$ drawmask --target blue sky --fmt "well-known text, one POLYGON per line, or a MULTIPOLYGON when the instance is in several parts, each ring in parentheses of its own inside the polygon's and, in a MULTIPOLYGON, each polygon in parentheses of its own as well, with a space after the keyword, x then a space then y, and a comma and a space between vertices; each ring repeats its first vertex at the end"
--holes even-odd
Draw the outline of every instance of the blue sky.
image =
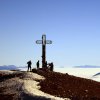
POLYGON ((68 67, 80 65, 95 65, 99 66, 100 64, 100 0, 0 0, 0 65, 9 65, 11 64, 19 66, 26 66, 26 62, 31 59, 33 63, 32 67, 33 66, 34 66, 38 59, 41 61, 41 45, 37 45, 35 42, 36 40, 41 39, 41 36, 44 32, 47 36, 47 39, 53 41, 53 44, 49 45, 47 45, 47 59, 48 63, 53 61, 55 66, 58 67, 68 67))

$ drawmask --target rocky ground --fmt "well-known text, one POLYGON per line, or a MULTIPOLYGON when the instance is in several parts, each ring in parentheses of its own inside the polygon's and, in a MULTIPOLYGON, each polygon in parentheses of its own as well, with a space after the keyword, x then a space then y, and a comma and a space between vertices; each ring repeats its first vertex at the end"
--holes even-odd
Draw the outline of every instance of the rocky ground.
POLYGON ((66 98, 70 98, 72 100, 100 100, 100 82, 98 82, 91 80, 83 78, 81 78, 73 76, 66 74, 59 73, 55 72, 49 72, 51 71, 45 72, 44 72, 40 70, 41 71, 37 71, 38 74, 44 76, 45 78, 45 80, 41 81, 40 84, 41 88, 40 89, 45 92, 55 96, 66 98))
POLYGON ((56 97, 52 95, 42 92, 40 89, 41 88, 39 84, 40 84, 41 80, 42 81, 46 79, 44 77, 34 73, 30 72, 14 71, 0 71, 0 100, 69 100, 71 99, 56 97))
POLYGON ((59 73, 55 72, 45 71, 39 70, 35 70, 34 74, 33 72, 17 71, 0 71, 0 100, 36 100, 100 100, 100 82, 98 82, 91 80, 77 77, 66 74, 59 73))

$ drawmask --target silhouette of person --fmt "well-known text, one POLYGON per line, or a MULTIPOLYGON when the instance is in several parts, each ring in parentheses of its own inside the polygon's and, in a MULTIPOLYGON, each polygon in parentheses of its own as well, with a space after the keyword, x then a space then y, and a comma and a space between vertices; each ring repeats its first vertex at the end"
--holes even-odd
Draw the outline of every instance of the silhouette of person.
POLYGON ((45 63, 45 67, 47 68, 47 60, 45 63))
POLYGON ((28 70, 26 71, 29 71, 29 68, 31 72, 31 67, 32 63, 31 60, 27 62, 28 66, 28 70))
POLYGON ((39 66, 39 59, 37 63, 36 62, 37 68, 38 70, 39 66))
POLYGON ((54 62, 50 63, 50 71, 53 71, 54 66, 53 63, 54 62))

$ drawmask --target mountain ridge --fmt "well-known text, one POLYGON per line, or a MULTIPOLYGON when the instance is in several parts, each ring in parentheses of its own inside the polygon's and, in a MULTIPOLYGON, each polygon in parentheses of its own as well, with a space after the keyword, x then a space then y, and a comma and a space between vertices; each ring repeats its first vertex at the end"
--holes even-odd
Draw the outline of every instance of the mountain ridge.
POLYGON ((19 70, 20 68, 24 68, 24 67, 12 65, 2 65, 4 66, 0 66, 0 70, 19 70))
POLYGON ((81 65, 83 66, 79 65, 81 66, 74 66, 74 68, 100 68, 100 66, 92 65, 81 65))

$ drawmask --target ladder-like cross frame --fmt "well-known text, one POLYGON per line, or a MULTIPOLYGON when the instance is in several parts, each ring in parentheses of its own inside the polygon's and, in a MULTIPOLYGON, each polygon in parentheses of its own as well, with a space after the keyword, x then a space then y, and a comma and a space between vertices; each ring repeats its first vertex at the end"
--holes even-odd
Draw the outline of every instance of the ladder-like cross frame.
POLYGON ((42 68, 48 67, 46 65, 45 67, 46 59, 46 44, 52 44, 52 41, 50 40, 46 40, 46 35, 44 35, 46 34, 42 35, 42 40, 38 40, 37 39, 36 44, 42 44, 42 68))

